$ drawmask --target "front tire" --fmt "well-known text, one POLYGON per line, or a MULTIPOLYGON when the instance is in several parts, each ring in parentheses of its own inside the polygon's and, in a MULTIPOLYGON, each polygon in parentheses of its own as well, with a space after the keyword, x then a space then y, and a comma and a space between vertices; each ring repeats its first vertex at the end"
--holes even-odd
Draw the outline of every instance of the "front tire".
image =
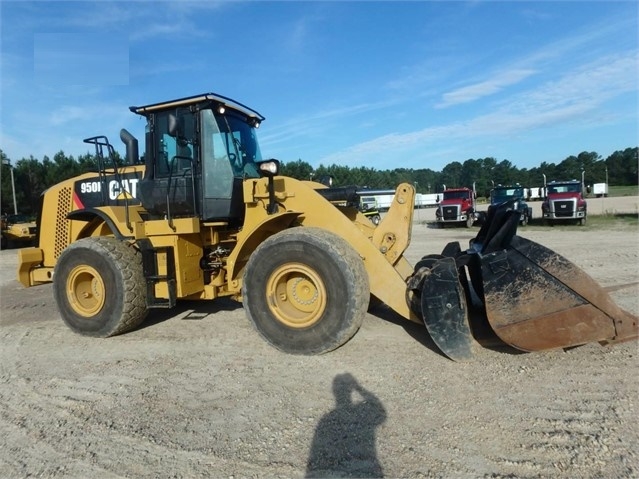
POLYGON ((146 305, 146 284, 143 274, 141 254, 133 247, 115 238, 93 237, 79 240, 66 248, 60 256, 54 271, 53 284, 54 296, 63 321, 75 332, 83 335, 97 337, 107 337, 123 333, 134 328, 142 322, 148 311, 146 305))
POLYGON ((473 226, 474 222, 474 218, 470 213, 467 219, 465 224, 466 228, 470 228, 473 226))
POLYGON ((328 352, 346 343, 359 329, 367 311, 370 295, 368 276, 361 259, 354 249, 342 238, 328 231, 317 228, 296 227, 276 233, 263 242, 252 254, 245 268, 242 291, 244 307, 251 322, 260 335, 275 348, 288 353, 310 355, 328 352))

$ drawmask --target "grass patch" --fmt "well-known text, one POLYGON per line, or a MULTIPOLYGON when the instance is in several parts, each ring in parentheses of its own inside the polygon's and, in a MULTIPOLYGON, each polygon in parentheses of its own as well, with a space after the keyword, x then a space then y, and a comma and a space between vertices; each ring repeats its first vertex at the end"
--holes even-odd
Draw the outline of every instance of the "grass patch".
POLYGON ((595 215, 589 215, 585 226, 588 227, 596 228, 600 227, 613 228, 617 226, 628 226, 635 227, 639 226, 639 215, 636 213, 609 213, 611 214, 595 215))
POLYGON ((586 231, 620 229, 639 229, 639 214, 635 213, 609 213, 600 215, 588 215, 586 224, 581 226, 574 221, 556 222, 553 226, 547 225, 539 218, 531 220, 528 226, 521 228, 553 229, 586 231))
MULTIPOLYGON (((609 197, 630 196, 639 196, 639 185, 633 185, 629 186, 609 186, 609 197)), ((588 195, 591 197, 595 195, 588 195)))

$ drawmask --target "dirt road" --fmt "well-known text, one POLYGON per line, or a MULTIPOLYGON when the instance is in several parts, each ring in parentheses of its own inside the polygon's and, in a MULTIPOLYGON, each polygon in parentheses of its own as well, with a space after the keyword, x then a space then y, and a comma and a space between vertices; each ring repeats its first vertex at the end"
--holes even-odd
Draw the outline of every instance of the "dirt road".
MULTIPOLYGON (((385 308, 372 309, 359 333, 342 348, 322 356, 300 357, 282 354, 263 342, 250 326, 240 305, 232 302, 182 303, 176 310, 155 312, 137 331, 105 340, 81 337, 68 330, 57 314, 50 285, 25 289, 15 281, 16 250, 0 251, 0 432, 0 478, 46 477, 73 478, 321 477, 568 478, 639 478, 639 363, 637 342, 607 348, 594 344, 563 351, 521 354, 501 348, 483 349, 471 363, 454 363, 441 355, 423 328, 391 315, 385 308)), ((637 315, 639 311, 639 230, 622 222, 609 230, 526 227, 519 234, 556 250, 590 273, 602 285, 609 288, 616 302, 637 315)), ((413 263, 425 253, 439 253, 447 241, 458 240, 465 246, 478 229, 430 228, 422 216, 415 226, 408 257, 413 263)))

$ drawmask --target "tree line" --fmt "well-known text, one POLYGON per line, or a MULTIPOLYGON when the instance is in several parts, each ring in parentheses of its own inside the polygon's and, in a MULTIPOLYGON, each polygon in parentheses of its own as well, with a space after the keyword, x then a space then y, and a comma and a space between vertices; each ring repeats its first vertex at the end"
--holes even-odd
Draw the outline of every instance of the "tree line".
POLYGON ((543 186, 544 174, 547 181, 558 180, 583 179, 586 185, 607 182, 612 185, 638 185, 638 147, 616 151, 604 159, 595 152, 583 152, 575 156, 569 156, 558 164, 545 162, 534 168, 518 168, 508 160, 499 161, 492 157, 480 159, 469 159, 463 162, 455 161, 448 164, 439 172, 428 168, 420 169, 412 169, 398 168, 390 170, 379 170, 364 167, 354 168, 338 165, 313 167, 307 162, 300 160, 284 164, 282 170, 284 175, 302 179, 316 179, 332 175, 335 185, 352 185, 365 186, 376 189, 394 189, 399 183, 406 182, 413 184, 418 193, 438 193, 443 191, 444 185, 448 188, 475 185, 478 195, 488 197, 493 184, 511 185, 518 183, 527 187, 543 186))
MULTIPOLYGON (((417 169, 400 168, 381 170, 373 168, 336 165, 313 167, 307 162, 300 159, 282 164, 281 171, 283 175, 305 180, 317 180, 329 176, 333 177, 333 186, 355 185, 377 189, 393 189, 400 183, 407 182, 414 185, 418 193, 439 193, 446 187, 475 186, 479 196, 488 196, 492 185, 511 185, 517 183, 527 187, 543 186, 544 174, 547 180, 584 179, 586 185, 607 182, 611 185, 620 186, 637 185, 639 181, 638 170, 638 146, 614 152, 605 159, 595 152, 584 152, 566 158, 557 164, 545 162, 534 168, 518 168, 508 160, 499 161, 492 157, 450 162, 439 172, 429 168, 417 169)), ((13 186, 15 186, 15 199, 19 213, 35 214, 41 194, 49 187, 63 180, 97 169, 97 159, 95 155, 66 156, 62 150, 55 154, 51 160, 47 155, 41 161, 32 156, 13 162, 0 150, 2 162, 1 177, 1 213, 13 213, 13 186), (13 185, 11 178, 13 172, 13 185)), ((116 161, 123 162, 116 151, 116 161)))

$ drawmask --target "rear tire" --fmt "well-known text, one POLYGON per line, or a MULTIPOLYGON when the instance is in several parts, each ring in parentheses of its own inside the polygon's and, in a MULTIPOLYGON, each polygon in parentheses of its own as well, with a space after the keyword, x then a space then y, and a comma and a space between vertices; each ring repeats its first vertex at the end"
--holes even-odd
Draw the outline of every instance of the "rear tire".
POLYGON ((97 337, 107 337, 123 333, 134 328, 142 322, 148 311, 146 305, 146 284, 143 273, 141 254, 135 248, 115 238, 93 237, 78 240, 65 249, 58 260, 53 277, 53 290, 58 308, 65 323, 75 332, 83 335, 97 337))
POLYGON ((276 233, 263 242, 252 254, 245 268, 242 291, 244 307, 251 322, 260 335, 275 348, 291 354, 320 354, 333 350, 347 342, 359 329, 367 311, 370 295, 368 276, 361 259, 354 249, 342 238, 328 231, 317 228, 296 227, 276 233))

